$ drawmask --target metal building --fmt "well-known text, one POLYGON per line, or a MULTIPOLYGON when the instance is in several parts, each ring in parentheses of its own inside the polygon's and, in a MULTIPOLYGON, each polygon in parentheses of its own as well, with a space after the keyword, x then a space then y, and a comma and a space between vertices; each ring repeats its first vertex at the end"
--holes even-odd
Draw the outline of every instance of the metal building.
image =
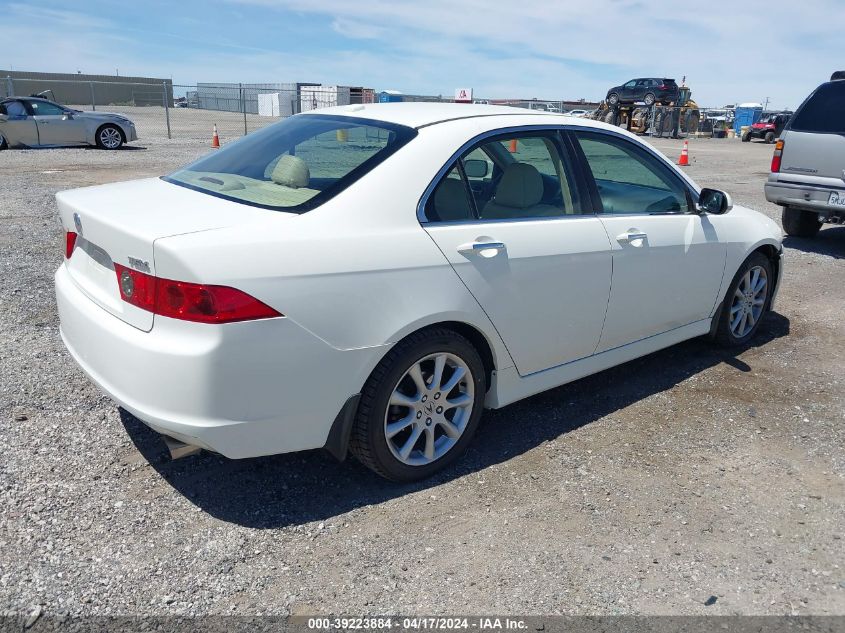
POLYGON ((26 96, 52 90, 52 95, 46 95, 61 103, 70 105, 97 106, 117 105, 154 106, 173 105, 173 88, 171 79, 148 77, 131 77, 111 75, 97 75, 66 73, 48 73, 0 70, 0 98, 13 95, 26 96))

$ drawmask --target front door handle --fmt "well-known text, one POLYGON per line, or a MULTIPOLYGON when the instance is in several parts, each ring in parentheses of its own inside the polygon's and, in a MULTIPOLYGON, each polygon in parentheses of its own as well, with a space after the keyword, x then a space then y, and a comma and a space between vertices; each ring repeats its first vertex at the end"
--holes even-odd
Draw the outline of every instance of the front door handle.
POLYGON ((458 253, 468 253, 477 254, 488 257, 492 256, 505 249, 506 247, 503 242, 493 241, 474 241, 457 246, 458 253))
POLYGON ((622 242, 632 242, 640 240, 646 240, 648 236, 646 233, 633 230, 628 230, 630 231, 621 234, 616 237, 617 241, 622 242))

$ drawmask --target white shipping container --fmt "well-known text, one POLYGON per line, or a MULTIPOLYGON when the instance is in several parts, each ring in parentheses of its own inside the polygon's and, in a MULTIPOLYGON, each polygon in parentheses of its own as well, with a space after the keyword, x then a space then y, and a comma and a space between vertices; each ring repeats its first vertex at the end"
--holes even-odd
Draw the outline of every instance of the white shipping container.
POLYGON ((305 86, 301 88, 300 108, 302 112, 316 109, 350 104, 350 88, 343 86, 305 86))

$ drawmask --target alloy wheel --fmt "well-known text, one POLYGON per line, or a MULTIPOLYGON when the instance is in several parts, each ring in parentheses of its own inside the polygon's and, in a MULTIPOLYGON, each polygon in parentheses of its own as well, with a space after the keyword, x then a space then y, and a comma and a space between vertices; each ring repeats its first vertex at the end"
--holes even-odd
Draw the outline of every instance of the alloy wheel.
POLYGON ((120 146, 122 139, 119 131, 116 128, 108 127, 101 130, 99 137, 102 145, 108 149, 114 149, 120 146))
POLYGON ((731 305, 729 317, 730 321, 730 330, 733 336, 740 339, 748 335, 762 315, 768 294, 768 280, 766 270, 761 266, 754 266, 745 272, 736 288, 731 305))
POLYGON ((391 394, 384 419, 384 431, 388 446, 394 457, 404 464, 418 466, 429 464, 442 457, 451 450, 462 436, 472 416, 474 401, 474 378, 468 364, 457 355, 445 351, 428 355, 417 361, 404 373, 391 394))

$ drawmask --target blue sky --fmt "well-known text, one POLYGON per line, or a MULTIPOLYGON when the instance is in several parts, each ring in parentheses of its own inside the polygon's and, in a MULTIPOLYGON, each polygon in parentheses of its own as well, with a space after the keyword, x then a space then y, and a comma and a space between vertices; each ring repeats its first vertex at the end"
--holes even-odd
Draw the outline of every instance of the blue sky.
POLYGON ((0 0, 0 68, 23 70, 172 77, 175 83, 214 82, 282 82, 305 81, 399 90, 408 93, 452 95, 456 87, 473 87, 476 96, 489 98, 600 99, 609 87, 638 76, 686 77, 696 100, 707 107, 770 98, 771 107, 796 107, 811 90, 845 62, 841 54, 841 25, 845 20, 844 0, 803 0, 799 6, 780 0, 739 0, 734 3, 691 3, 674 0, 597 0, 520 2, 497 0, 305 0, 259 0, 107 2, 100 0, 77 2, 42 0, 36 4, 0 0))

